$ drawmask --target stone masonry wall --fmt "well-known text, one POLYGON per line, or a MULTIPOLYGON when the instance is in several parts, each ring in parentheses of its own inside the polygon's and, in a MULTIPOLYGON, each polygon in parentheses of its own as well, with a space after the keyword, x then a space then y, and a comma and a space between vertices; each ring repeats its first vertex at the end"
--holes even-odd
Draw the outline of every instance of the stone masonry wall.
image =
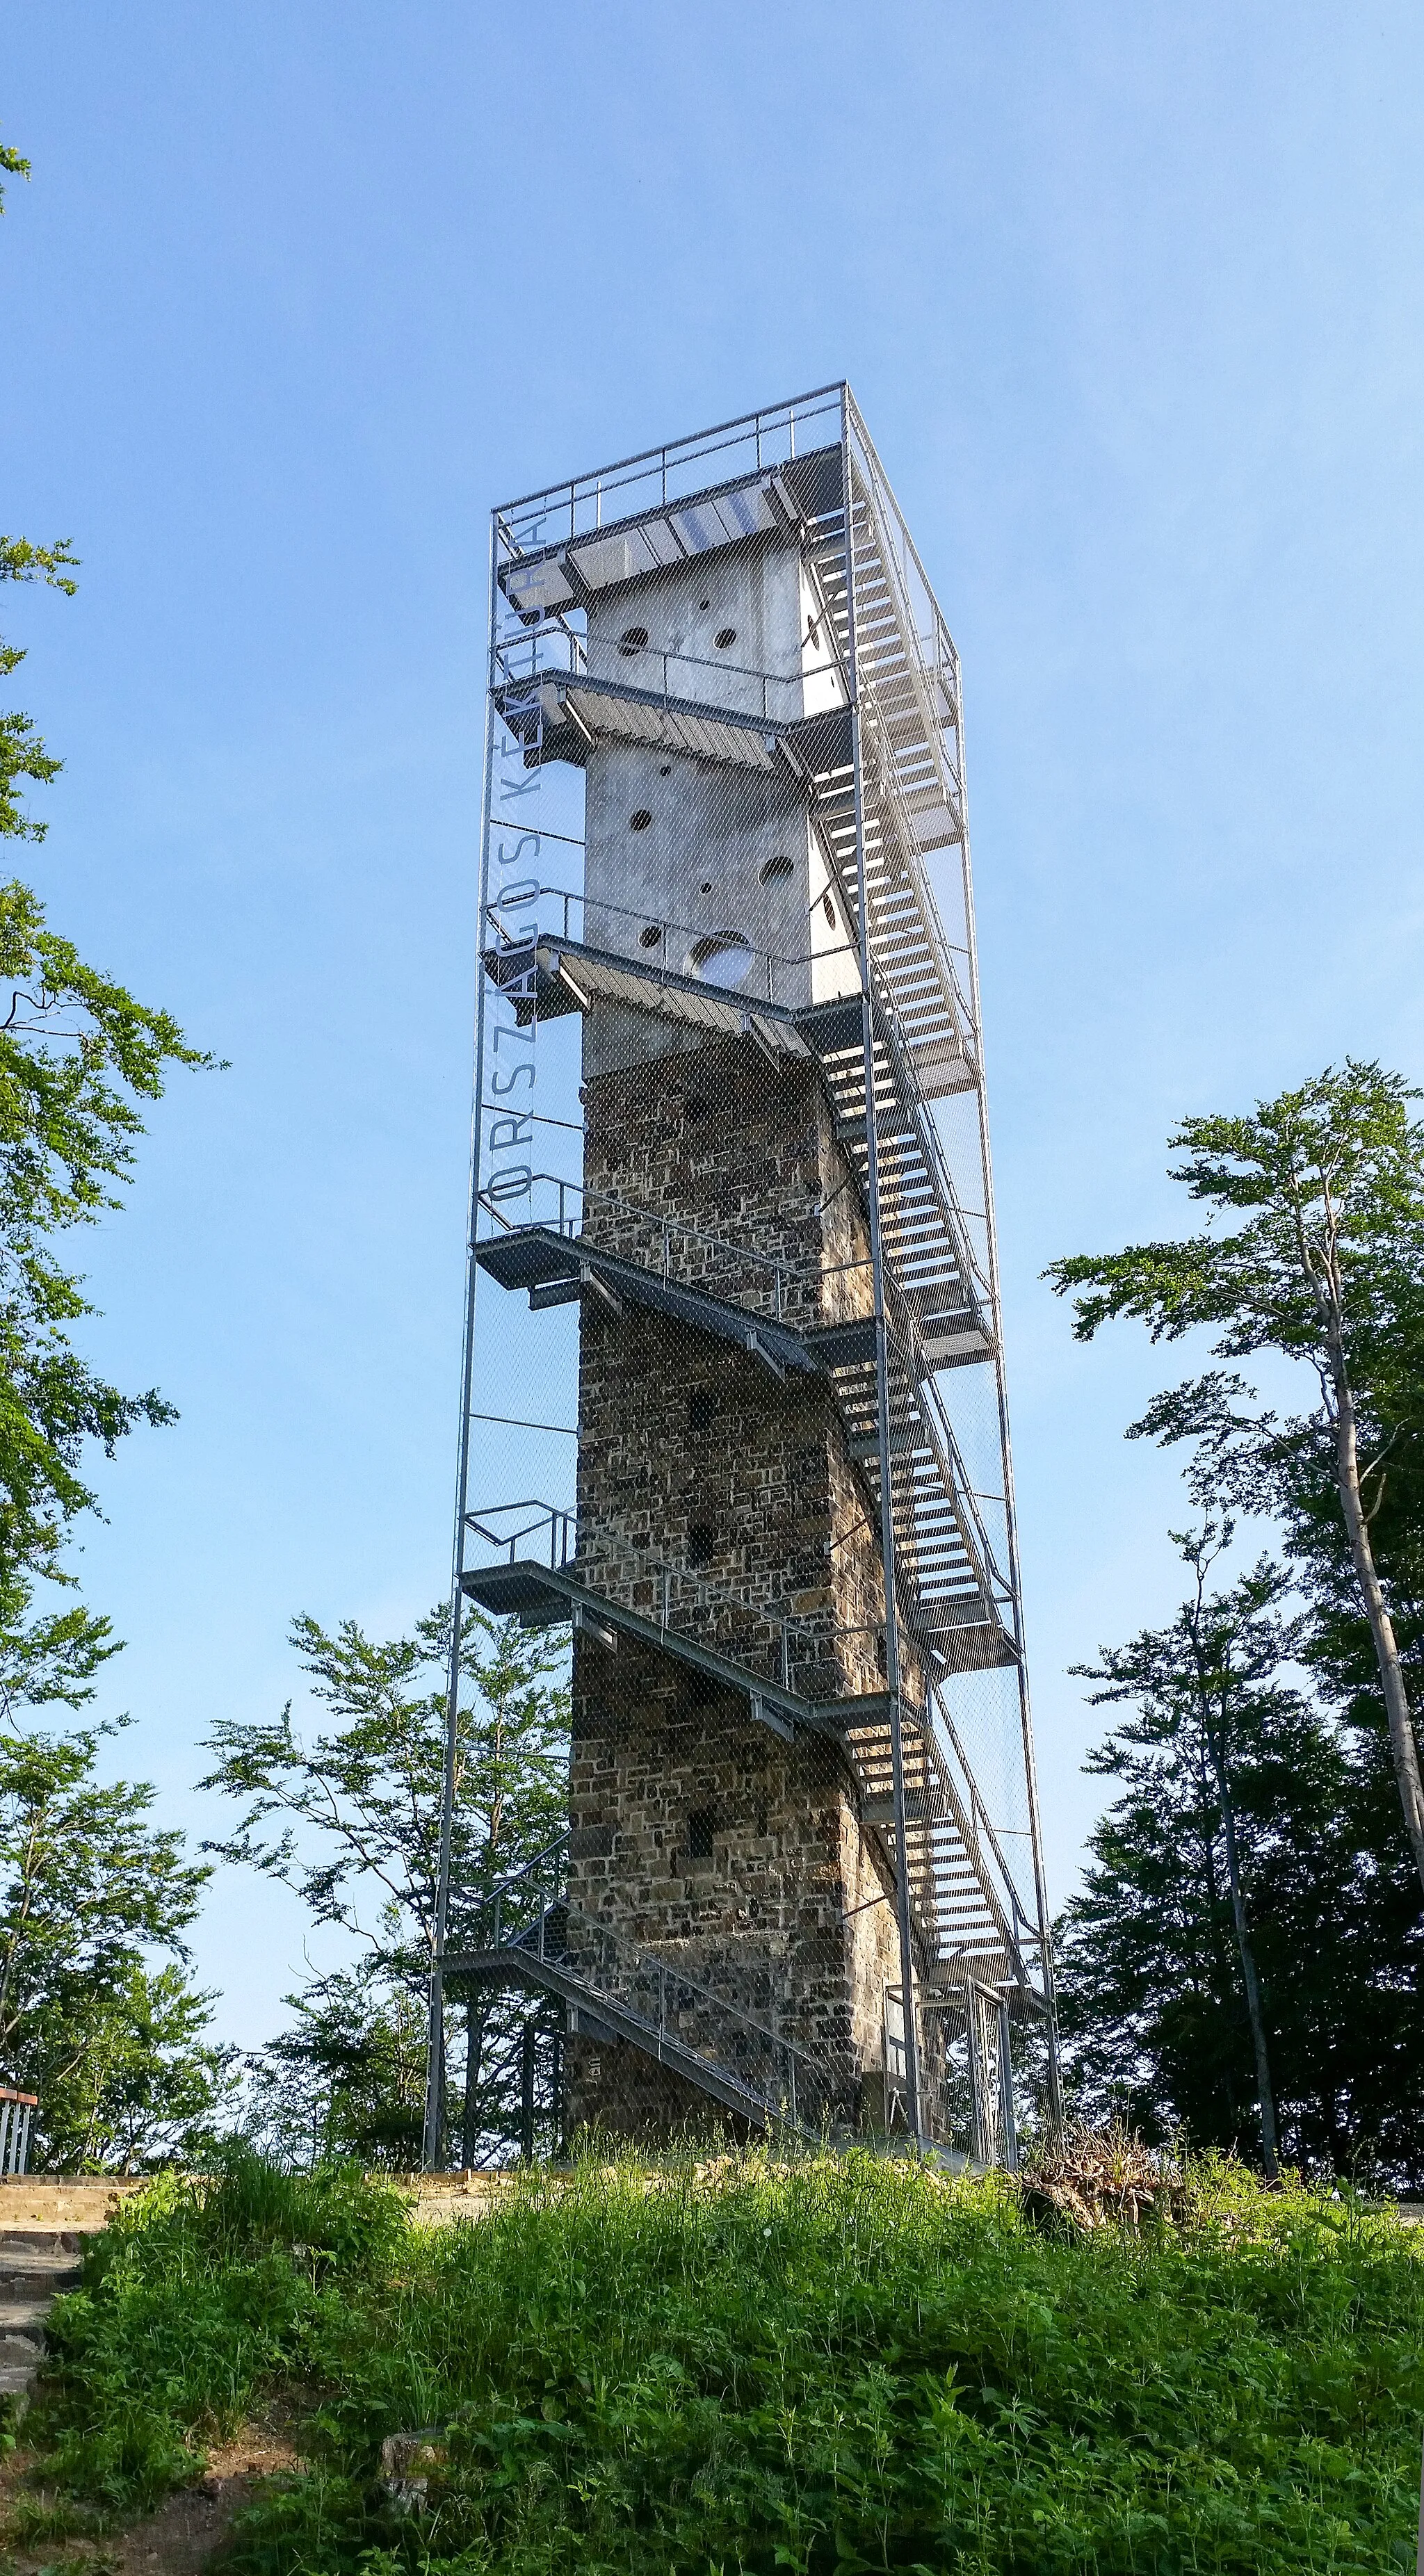
MULTIPOLYGON (((819 2069, 823 2116, 856 2121, 880 2103, 884 1990, 899 1974, 892 1891, 876 1836, 862 1825, 855 1776, 840 1745, 804 1728, 790 1745, 752 1719, 745 1694, 723 1690, 673 1657, 620 1638, 615 1652, 584 1633, 575 1644, 569 1921, 613 1974, 624 1943, 687 1972, 711 1997, 687 1989, 676 2008, 691 2044, 721 2052, 737 2044, 717 2000, 763 2019, 800 2052, 798 2086, 819 2069)), ((814 1701, 860 1696, 883 1688, 883 1581, 868 1499, 825 1377, 773 1374, 751 1354, 645 1310, 612 1311, 587 1297, 582 1308, 578 1480, 580 1566, 593 1586, 658 1617, 771 1681, 782 1677, 782 1620, 788 1621, 791 1686, 814 1701)), ((871 1295, 864 1213, 814 1065, 767 1061, 749 1040, 702 1041, 644 1060, 597 1030, 587 1060, 632 1059, 587 1081, 586 1231, 626 1256, 805 1326, 869 1312, 871 1295), (717 1244, 785 1262, 779 1303, 773 1274, 717 1244)), ((622 2045, 569 2041, 570 2121, 644 2133, 705 2113, 704 2101, 622 2045)))

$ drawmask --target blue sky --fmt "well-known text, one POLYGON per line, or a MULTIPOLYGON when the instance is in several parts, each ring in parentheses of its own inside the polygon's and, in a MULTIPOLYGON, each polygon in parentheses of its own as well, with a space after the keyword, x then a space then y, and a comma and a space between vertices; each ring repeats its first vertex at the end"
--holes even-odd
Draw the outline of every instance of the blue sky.
MULTIPOLYGON (((835 0, 494 9, 477 0, 247 0, 243 8, 9 0, 0 124, 35 164, 0 233, 5 526, 73 539, 85 563, 80 598, 13 597, 25 702, 67 762, 34 871, 58 925, 232 1064, 180 1082, 154 1119, 131 1209, 91 1241, 96 1355, 121 1384, 162 1384, 182 1424, 126 1444, 78 1569, 130 1642, 111 1698, 137 1718, 124 1758, 159 1781, 165 1814, 204 1829, 197 1745, 216 1714, 273 1712, 298 1681, 284 1632, 296 1610, 393 1631, 442 1593, 448 1566, 468 1119, 486 512, 497 499, 844 373, 851 378, 955 632, 964 662, 978 913, 1030 1639, 1053 1895, 1065 1894, 1098 1790, 1077 1768, 1095 1725, 1065 1667, 1172 1605, 1176 1476, 1120 1433, 1167 1371, 1131 1334, 1082 1352, 1037 1275, 1050 1257, 1178 1224, 1162 1145, 1178 1111, 1245 1102, 1351 1050, 1420 1074, 1424 510, 1420 111, 1424 21, 1413 7, 939 3, 871 11, 835 0)), ((301 1959, 301 1922, 281 1899, 237 1878, 214 1887, 198 1949, 228 2037, 260 2042, 301 1959)))

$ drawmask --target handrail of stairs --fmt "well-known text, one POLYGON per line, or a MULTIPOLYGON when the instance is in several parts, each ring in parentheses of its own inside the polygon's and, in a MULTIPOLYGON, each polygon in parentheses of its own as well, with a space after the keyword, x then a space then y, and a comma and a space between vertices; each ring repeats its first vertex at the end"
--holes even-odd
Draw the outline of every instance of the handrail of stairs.
POLYGON ((37 2095, 0 2085, 0 2179, 18 2179, 26 2174, 34 2117, 40 2099, 37 2095))
MULTIPOLYGON (((492 1889, 476 1925, 485 1964, 502 1954, 514 1965, 532 1961, 559 1971, 561 1982, 583 1996, 595 2021, 600 2003, 617 2011, 631 2030, 644 2033, 651 2055, 673 2043, 681 2070, 695 2079, 698 2058, 736 2085, 772 2120, 810 2133, 842 2120, 857 2078, 854 2059, 832 2048, 813 2053, 726 1995, 677 1959, 649 1949, 568 1901, 569 1836, 567 1832, 492 1889), (520 1902, 518 1927, 509 1929, 508 1911, 517 1891, 538 1909, 520 1902)), ((458 1973, 453 1957, 446 1970, 458 1973)))

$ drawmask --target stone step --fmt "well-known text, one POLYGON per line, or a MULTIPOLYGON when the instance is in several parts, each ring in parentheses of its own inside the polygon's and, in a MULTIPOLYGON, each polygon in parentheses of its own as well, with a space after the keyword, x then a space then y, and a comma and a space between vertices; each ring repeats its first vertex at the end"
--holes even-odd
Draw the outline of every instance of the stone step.
POLYGON ((28 2332, 40 2329, 52 2303, 49 2296, 25 2298, 0 2296, 0 2336, 16 2331, 28 2332))
POLYGON ((79 2264, 56 2265, 48 2263, 37 2263, 21 2266, 0 2260, 0 2305, 14 2297, 41 2297, 46 2299, 77 2284, 83 2274, 79 2264))
POLYGON ((84 2234, 72 2227, 0 2227, 0 2396, 25 2401, 42 2365, 45 2348, 44 2321, 56 2294, 72 2285, 81 2277, 84 2234))

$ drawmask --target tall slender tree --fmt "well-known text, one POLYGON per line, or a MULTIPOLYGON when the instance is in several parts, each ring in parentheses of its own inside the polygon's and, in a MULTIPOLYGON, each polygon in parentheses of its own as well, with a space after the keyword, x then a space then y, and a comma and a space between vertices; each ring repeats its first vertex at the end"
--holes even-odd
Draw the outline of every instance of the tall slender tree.
POLYGON ((1424 2164, 1416 2110, 1424 2063, 1414 1998, 1424 1953, 1424 1919, 1378 1867, 1378 1791, 1342 1731, 1290 1675, 1308 1620, 1289 1606, 1283 1574, 1264 1561, 1217 1592, 1200 1585, 1189 1558, 1192 1588, 1171 1622, 1102 1652, 1087 1672, 1095 1700, 1125 1711, 1087 1766, 1119 1788, 1092 1835, 1084 1882, 1059 1923, 1061 2019, 1071 2080, 1085 2111, 1125 2115, 1157 2139, 1182 2126, 1199 2145, 1230 2146, 1269 2163, 1268 2099, 1281 2153, 1310 2167, 1417 2189, 1424 2164))
POLYGON ((1146 1322, 1154 1339, 1175 1339, 1199 1325, 1218 1328, 1217 1356, 1232 1359, 1268 1349, 1305 1364, 1315 1377, 1319 1400, 1303 1426, 1327 1446, 1356 1592, 1372 1641, 1400 1805, 1415 1868, 1424 1886, 1424 1782, 1396 1623, 1371 1531, 1387 1457, 1366 1446, 1367 1424, 1396 1407, 1402 1356, 1419 1352, 1424 1336, 1424 1127, 1410 1112, 1419 1093, 1376 1064, 1350 1061, 1244 1115, 1188 1116, 1169 1141, 1188 1157, 1172 1174, 1213 1213, 1206 1230, 1187 1238, 1060 1260, 1046 1272, 1059 1293, 1074 1292, 1074 1331, 1086 1341, 1111 1317, 1127 1314, 1146 1322))
POLYGON ((1167 1628, 1141 1631, 1126 1647, 1101 1649, 1098 1664, 1072 1668, 1098 1686, 1089 1695, 1091 1705, 1131 1703, 1138 1716, 1094 1767, 1109 1768, 1120 1760, 1124 1743, 1161 1750, 1186 1782, 1210 1939, 1220 1981, 1220 1940, 1216 1917, 1224 1882, 1239 1970, 1239 1988, 1250 2036, 1264 2171, 1272 2179, 1278 2172, 1277 2121, 1269 2039, 1252 1927, 1248 1866, 1237 1792, 1237 1763, 1254 1758, 1284 1717, 1299 1719, 1299 1696, 1280 1687, 1280 1669, 1298 1650, 1302 1621, 1281 1611, 1288 1579, 1264 1558, 1226 1590, 1208 1591, 1209 1573, 1234 1540, 1234 1524, 1208 1520, 1197 1533, 1172 1533, 1191 1580, 1191 1590, 1167 1628))

